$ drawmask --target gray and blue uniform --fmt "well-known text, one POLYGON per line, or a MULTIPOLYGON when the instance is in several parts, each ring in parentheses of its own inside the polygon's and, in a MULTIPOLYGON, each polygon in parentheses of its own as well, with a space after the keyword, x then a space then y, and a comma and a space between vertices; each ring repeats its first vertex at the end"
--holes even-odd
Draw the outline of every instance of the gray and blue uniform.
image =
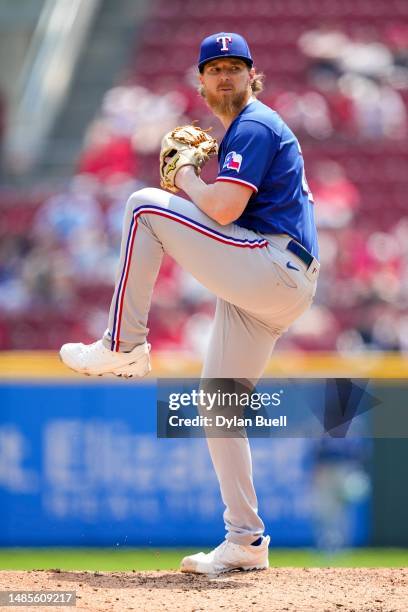
MULTIPOLYGON (((202 373, 203 379, 245 379, 254 383, 261 377, 277 339, 309 307, 315 292, 319 266, 313 202, 306 181, 301 151, 295 136, 275 112, 256 100, 251 100, 230 126, 220 146, 218 180, 242 183, 251 186, 253 193, 242 215, 233 223, 222 227, 206 215, 192 202, 158 189, 147 188, 133 194, 128 201, 125 214, 119 267, 104 345, 114 351, 126 351, 144 342, 148 334, 147 319, 154 285, 164 253, 168 254, 217 297, 216 311, 202 373)), ((228 539, 239 544, 248 545, 263 533, 264 526, 260 517, 253 483, 250 449, 247 437, 225 438, 207 438, 226 509, 224 515, 228 539)))

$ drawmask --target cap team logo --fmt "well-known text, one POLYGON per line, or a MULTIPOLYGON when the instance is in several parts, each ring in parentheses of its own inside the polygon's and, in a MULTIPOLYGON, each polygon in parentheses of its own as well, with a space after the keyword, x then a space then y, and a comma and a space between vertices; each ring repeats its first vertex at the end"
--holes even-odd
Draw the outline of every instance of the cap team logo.
POLYGON ((229 169, 234 170, 238 173, 240 169, 242 161, 242 155, 239 154, 234 151, 233 151, 229 153, 228 153, 224 161, 223 169, 225 168, 229 169))
POLYGON ((216 42, 220 44, 221 42, 222 44, 222 45, 220 49, 222 51, 227 51, 229 50, 228 43, 232 43, 232 38, 229 36, 219 36, 221 37, 217 37, 216 42))

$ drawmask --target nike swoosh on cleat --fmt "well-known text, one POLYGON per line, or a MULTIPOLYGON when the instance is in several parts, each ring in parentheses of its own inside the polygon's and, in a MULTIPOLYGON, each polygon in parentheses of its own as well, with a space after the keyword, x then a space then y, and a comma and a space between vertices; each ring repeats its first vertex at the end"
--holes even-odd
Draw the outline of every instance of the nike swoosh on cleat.
POLYGON ((297 271, 301 271, 289 261, 288 261, 286 265, 287 268, 292 269, 297 271))

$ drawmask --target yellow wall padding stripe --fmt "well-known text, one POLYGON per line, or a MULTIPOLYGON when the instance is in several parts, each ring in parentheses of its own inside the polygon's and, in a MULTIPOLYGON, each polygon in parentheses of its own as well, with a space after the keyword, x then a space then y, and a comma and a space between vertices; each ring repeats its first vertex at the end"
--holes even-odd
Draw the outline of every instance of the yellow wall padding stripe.
MULTIPOLYGON (((337 353, 317 352, 310 353, 302 352, 276 352, 270 360, 264 376, 288 378, 300 377, 389 378, 408 378, 408 357, 397 353, 387 353, 373 352, 357 354, 343 355, 337 353)), ((71 371, 60 362, 57 352, 45 351, 5 351, 0 353, 0 380, 19 379, 68 379, 77 380, 86 378, 71 371)), ((178 352, 154 352, 152 356, 153 371, 149 378, 199 377, 202 363, 190 355, 178 352)))

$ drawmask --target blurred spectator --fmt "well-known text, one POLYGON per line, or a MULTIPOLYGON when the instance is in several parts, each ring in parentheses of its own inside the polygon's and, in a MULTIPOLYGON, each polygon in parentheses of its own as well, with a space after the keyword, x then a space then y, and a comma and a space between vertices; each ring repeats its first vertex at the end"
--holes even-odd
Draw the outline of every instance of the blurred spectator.
POLYGON ((80 157, 77 164, 79 173, 93 175, 103 182, 107 180, 113 175, 118 174, 135 176, 137 171, 137 161, 130 137, 118 134, 113 131, 107 121, 101 120, 95 120, 88 129, 85 141, 85 148, 80 157))
POLYGON ((329 138, 333 131, 330 115, 329 107, 324 97, 319 93, 315 91, 306 91, 299 93, 289 91, 280 94, 275 97, 273 106, 283 119, 289 123, 292 129, 296 132, 305 132, 314 138, 319 140, 329 138))
POLYGON ((402 97, 395 86, 403 85, 405 76, 397 70, 397 62, 401 69, 407 56, 407 43, 401 31, 389 30, 388 39, 393 41, 395 54, 383 43, 361 28, 352 40, 343 32, 323 27, 321 29, 307 31, 299 38, 299 48, 311 60, 310 70, 311 82, 325 94, 332 113, 332 124, 341 130, 343 126, 348 134, 355 134, 355 129, 362 138, 377 139, 388 138, 405 139, 407 130, 407 111, 402 97))
MULTIPOLYGON (((332 350, 341 327, 334 313, 326 306, 317 302, 294 323, 287 335, 290 339, 295 341, 291 348, 295 348, 299 344, 304 350, 332 350)), ((284 341, 287 336, 283 336, 284 341)))
POLYGON ((350 42, 348 36, 343 32, 324 25, 320 29, 314 30, 308 30, 301 35, 298 42, 301 51, 312 60, 312 68, 315 73, 328 73, 338 77, 342 72, 339 65, 342 54, 345 53, 350 42))
MULTIPOLYGON (((100 118, 96 120, 85 142, 85 152, 90 148, 97 154, 100 148, 105 155, 106 159, 102 158, 106 163, 111 149, 113 156, 118 158, 116 166, 116 171, 126 172, 132 176, 136 176, 136 166, 134 160, 132 166, 132 159, 135 153, 147 154, 158 150, 164 134, 178 124, 183 121, 183 115, 188 105, 188 99, 182 91, 167 89, 156 93, 140 86, 120 86, 110 90, 105 94, 102 105, 100 118)), ((79 169, 86 172, 90 170, 80 164, 79 169)), ((113 171, 115 166, 112 161, 113 171)))
POLYGON ((53 195, 42 204, 35 217, 34 230, 40 235, 52 235, 57 240, 65 242, 70 240, 73 234, 81 230, 102 229, 104 224, 102 213, 97 197, 97 185, 91 176, 81 175, 72 179, 65 190, 53 195))
POLYGON ((351 74, 346 74, 339 81, 339 86, 342 93, 350 99, 352 103, 354 124, 363 138, 378 139, 387 138, 402 139, 406 138, 407 124, 407 114, 405 105, 400 94, 389 86, 382 82, 351 74))
POLYGON ((342 73, 354 73, 365 77, 380 78, 387 77, 390 73, 393 62, 393 56, 389 49, 383 44, 377 40, 373 40, 371 37, 363 36, 362 31, 358 39, 351 40, 343 47, 339 57, 339 68, 342 73))
POLYGON ((393 63, 393 57, 386 45, 366 34, 364 30, 360 30, 359 35, 352 39, 344 32, 324 26, 317 30, 306 31, 299 39, 299 46, 303 53, 312 59, 313 71, 328 71, 338 76, 351 72, 369 77, 382 77, 388 75, 393 63))
POLYGON ((385 40, 393 55, 393 68, 390 77, 390 82, 392 86, 398 89, 408 89, 408 23, 402 22, 394 22, 388 25, 385 30, 385 40))
POLYGON ((1 89, 0 90, 0 176, 1 178, 3 167, 3 144, 5 135, 6 123, 6 99, 1 89))
POLYGON ((328 228, 344 227, 350 223, 356 209, 360 203, 360 195, 358 190, 354 184, 348 179, 344 170, 340 164, 330 160, 320 162, 314 169, 313 179, 310 183, 311 188, 316 204, 316 218, 319 227, 328 228))

